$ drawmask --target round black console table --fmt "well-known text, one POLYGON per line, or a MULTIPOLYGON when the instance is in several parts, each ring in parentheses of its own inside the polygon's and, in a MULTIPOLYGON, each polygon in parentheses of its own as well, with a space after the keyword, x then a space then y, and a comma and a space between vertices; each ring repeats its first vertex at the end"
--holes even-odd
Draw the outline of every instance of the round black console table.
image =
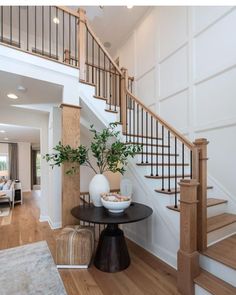
POLYGON ((117 214, 111 213, 103 207, 96 207, 92 205, 80 206, 76 207, 71 210, 72 215, 80 220, 97 224, 107 224, 106 228, 102 231, 99 240, 94 260, 94 265, 102 271, 107 272, 115 272, 123 270, 127 268, 130 264, 130 258, 123 231, 119 228, 119 224, 131 223, 140 221, 149 217, 153 212, 151 208, 145 205, 138 203, 133 202, 123 213, 117 214))

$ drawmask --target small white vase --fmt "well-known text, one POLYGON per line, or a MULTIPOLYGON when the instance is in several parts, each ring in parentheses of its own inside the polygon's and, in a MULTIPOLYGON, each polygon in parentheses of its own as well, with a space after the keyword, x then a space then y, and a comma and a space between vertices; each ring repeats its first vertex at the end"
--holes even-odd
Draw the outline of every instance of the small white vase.
POLYGON ((89 193, 94 206, 98 207, 102 207, 103 206, 101 202, 101 194, 104 193, 108 193, 110 192, 110 188, 109 183, 106 177, 102 174, 96 174, 92 179, 90 182, 89 187, 89 193))

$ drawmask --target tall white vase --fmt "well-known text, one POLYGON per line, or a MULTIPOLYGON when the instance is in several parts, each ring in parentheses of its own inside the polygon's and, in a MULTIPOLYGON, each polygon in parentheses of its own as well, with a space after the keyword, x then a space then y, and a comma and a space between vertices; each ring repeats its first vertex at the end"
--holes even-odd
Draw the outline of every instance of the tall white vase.
POLYGON ((101 200, 101 194, 104 193, 108 193, 110 192, 110 188, 109 183, 106 177, 102 174, 96 174, 92 179, 89 185, 89 193, 94 206, 99 207, 103 206, 102 205, 101 200))

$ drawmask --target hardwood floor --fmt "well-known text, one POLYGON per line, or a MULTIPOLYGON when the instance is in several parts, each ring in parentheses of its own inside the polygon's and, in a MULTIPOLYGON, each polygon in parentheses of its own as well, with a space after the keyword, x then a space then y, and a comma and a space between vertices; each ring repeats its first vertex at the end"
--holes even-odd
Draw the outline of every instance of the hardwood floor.
MULTIPOLYGON (((148 295, 159 295, 180 294, 177 290, 176 283, 176 271, 146 251, 130 241, 127 241, 132 262, 129 268, 124 271, 112 274, 101 272, 92 265, 88 270, 61 270, 59 271, 67 291, 68 295, 148 295)), ((11 217, 10 222, 4 222, 3 218, 0 218, 0 250, 4 249, 43 240, 46 240, 55 260, 55 238, 59 231, 55 231, 51 230, 47 222, 39 223, 39 211, 36 199, 28 193, 24 195, 24 204, 21 206, 16 206, 11 217)))

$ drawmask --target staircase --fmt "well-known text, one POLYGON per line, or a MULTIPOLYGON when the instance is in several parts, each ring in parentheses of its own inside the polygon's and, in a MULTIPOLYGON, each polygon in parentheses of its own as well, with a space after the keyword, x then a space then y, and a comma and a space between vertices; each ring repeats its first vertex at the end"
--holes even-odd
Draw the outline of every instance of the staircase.
MULTIPOLYGON (((227 199, 214 194, 214 188, 211 184, 207 184, 207 139, 197 139, 194 143, 190 141, 155 113, 150 110, 143 102, 132 93, 134 79, 128 76, 128 71, 118 67, 90 27, 83 10, 77 12, 61 7, 53 7, 56 13, 63 16, 63 26, 65 18, 72 19, 77 39, 74 38, 74 43, 65 44, 63 38, 63 47, 56 47, 56 51, 52 53, 52 46, 48 52, 45 47, 37 51, 35 40, 34 53, 80 69, 79 81, 81 85, 81 99, 87 108, 93 109, 95 115, 106 124, 110 122, 119 122, 123 140, 127 144, 137 144, 142 146, 142 150, 131 163, 136 165, 137 174, 152 192, 155 200, 168 198, 169 202, 165 209, 180 223, 180 249, 178 253, 178 281, 180 292, 187 295, 196 294, 236 294, 236 215, 229 212, 227 199), (198 260, 200 261, 200 270, 198 260)), ((6 44, 7 39, 7 46, 14 46, 14 40, 1 36, 1 42, 6 44)), ((17 43, 22 50, 29 51, 29 42, 28 37, 26 42, 27 48, 21 48, 21 39, 17 43)), ((27 9, 27 15, 31 10, 27 9)), ((28 32, 28 26, 24 31, 28 32)))

